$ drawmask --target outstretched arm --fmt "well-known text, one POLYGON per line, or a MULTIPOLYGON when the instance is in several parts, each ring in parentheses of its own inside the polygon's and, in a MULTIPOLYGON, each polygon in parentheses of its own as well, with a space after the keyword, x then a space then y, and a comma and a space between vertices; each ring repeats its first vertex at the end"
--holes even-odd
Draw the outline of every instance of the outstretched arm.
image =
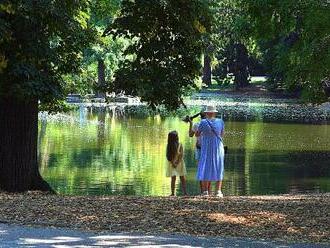
POLYGON ((189 137, 193 137, 195 133, 193 130, 192 126, 193 126, 192 120, 189 118, 189 137))
POLYGON ((221 138, 223 138, 224 134, 224 130, 223 128, 220 134, 221 138))
POLYGON ((224 123, 222 120, 223 125, 220 133, 221 138, 223 138, 225 132, 224 129, 224 123))

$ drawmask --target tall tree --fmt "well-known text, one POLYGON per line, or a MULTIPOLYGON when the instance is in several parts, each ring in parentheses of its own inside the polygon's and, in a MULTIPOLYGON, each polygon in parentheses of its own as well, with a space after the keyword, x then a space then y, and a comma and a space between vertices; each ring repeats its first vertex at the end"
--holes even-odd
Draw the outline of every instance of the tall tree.
POLYGON ((45 190, 50 190, 49 186, 41 177, 38 169, 37 154, 38 128, 38 111, 40 102, 45 108, 56 110, 60 99, 63 98, 63 75, 78 71, 83 48, 92 40, 93 36, 89 31, 87 23, 88 15, 88 1, 62 1, 58 0, 44 1, 30 0, 26 1, 20 0, 15 1, 3 0, 0 5, 0 117, 0 189, 8 191, 45 190))
POLYGON ((114 72, 118 69, 118 65, 122 58, 122 52, 127 41, 122 39, 112 39, 112 37, 103 37, 102 35, 104 31, 113 20, 119 11, 120 10, 121 0, 90 0, 90 17, 88 21, 89 26, 96 30, 96 39, 89 47, 85 49, 80 74, 72 74, 67 77, 68 84, 66 89, 70 92, 75 91, 76 93, 85 94, 95 92, 100 97, 104 97, 109 83, 112 83, 114 72))
POLYGON ((212 83, 212 67, 211 65, 212 61, 212 57, 213 47, 210 43, 210 45, 208 45, 204 52, 203 70, 202 83, 208 86, 210 86, 212 83))
MULTIPOLYGON (((107 87, 106 76, 106 71, 108 65, 110 67, 111 61, 115 60, 113 55, 117 55, 118 58, 118 46, 120 46, 119 42, 115 40, 115 41, 107 37, 102 36, 105 29, 110 25, 114 18, 116 14, 120 9, 121 0, 94 0, 92 2, 90 24, 94 26, 98 32, 98 38, 94 46, 88 49, 86 54, 89 58, 89 63, 97 62, 97 75, 98 81, 96 88, 98 97, 105 97, 105 92, 107 87)), ((114 62, 111 64, 117 64, 114 62)), ((112 65, 113 68, 116 65, 112 65)))
POLYGON ((182 104, 182 96, 186 94, 189 89, 196 87, 195 83, 195 79, 201 71, 200 60, 204 45, 202 40, 204 32, 210 31, 212 19, 210 15, 209 5, 208 1, 202 0, 164 0, 160 1, 146 0, 138 0, 134 1, 124 0, 122 3, 122 9, 119 16, 105 33, 132 39, 132 43, 128 47, 125 52, 127 59, 116 73, 113 90, 118 91, 124 90, 127 94, 137 95, 154 107, 162 103, 173 110, 182 104))
POLYGON ((249 53, 252 49, 248 52, 248 48, 253 47, 249 34, 252 28, 249 22, 249 14, 245 6, 240 3, 240 0, 220 0, 214 6, 214 12, 215 24, 212 31, 212 39, 217 51, 218 65, 217 69, 222 71, 222 77, 226 77, 228 73, 232 73, 234 77, 235 90, 249 85, 249 79, 248 81, 249 73, 248 69, 249 63, 249 53))
POLYGON ((330 77, 330 31, 329 27, 330 17, 330 3, 326 0, 299 0, 295 1, 289 0, 275 1, 277 0, 257 1, 249 0, 245 1, 241 0, 241 4, 247 9, 250 14, 250 23, 254 26, 251 36, 258 41, 265 55, 271 80, 281 87, 289 91, 300 89, 302 96, 306 101, 321 102, 327 100, 324 89, 322 87, 322 81, 330 77))

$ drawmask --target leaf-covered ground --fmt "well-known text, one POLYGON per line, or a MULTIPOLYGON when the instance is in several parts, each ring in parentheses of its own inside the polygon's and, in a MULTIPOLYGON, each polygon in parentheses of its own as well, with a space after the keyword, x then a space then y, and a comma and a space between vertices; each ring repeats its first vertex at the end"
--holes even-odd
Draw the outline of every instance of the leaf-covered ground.
POLYGON ((260 238, 290 241, 330 242, 330 194, 306 195, 260 196, 241 197, 231 196, 220 199, 212 197, 142 197, 120 196, 73 196, 51 195, 37 193, 15 194, 0 193, 0 222, 30 225, 40 225, 98 231, 128 232, 143 233, 178 233, 202 236, 227 236, 260 238))

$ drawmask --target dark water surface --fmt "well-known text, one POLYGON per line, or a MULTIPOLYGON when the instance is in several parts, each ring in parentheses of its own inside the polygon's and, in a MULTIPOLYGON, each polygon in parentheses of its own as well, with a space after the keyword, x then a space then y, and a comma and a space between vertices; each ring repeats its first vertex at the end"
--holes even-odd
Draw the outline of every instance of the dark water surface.
MULTIPOLYGON (((114 117, 107 112, 92 112, 86 110, 75 112, 66 117, 62 121, 44 120, 39 121, 39 157, 42 174, 55 190, 63 194, 100 195, 151 195, 158 196, 169 195, 170 189, 170 179, 165 177, 166 160, 165 156, 167 133, 172 130, 177 130, 185 149, 185 160, 188 173, 187 180, 189 194, 199 194, 199 186, 195 179, 196 165, 194 158, 194 138, 188 138, 188 125, 177 118, 169 118, 151 117, 142 119, 125 117, 114 117)), ((330 125, 289 124, 254 122, 232 122, 226 121, 225 143, 229 148, 229 153, 226 157, 224 186, 223 190, 225 195, 249 195, 291 193, 330 192, 330 125)), ((177 186, 179 195, 181 190, 177 186)))

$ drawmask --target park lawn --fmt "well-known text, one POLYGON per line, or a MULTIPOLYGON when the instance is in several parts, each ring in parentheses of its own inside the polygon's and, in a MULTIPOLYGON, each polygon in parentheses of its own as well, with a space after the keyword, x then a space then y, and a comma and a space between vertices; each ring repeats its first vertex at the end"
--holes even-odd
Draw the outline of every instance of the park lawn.
POLYGON ((213 197, 204 198, 199 196, 195 197, 148 197, 126 196, 74 196, 52 195, 33 192, 22 194, 12 194, 0 193, 0 222, 26 225, 41 226, 63 227, 82 230, 120 232, 129 232, 151 234, 177 233, 204 236, 228 236, 291 241, 315 242, 330 243, 330 194, 263 196, 229 196, 221 199, 213 197))

